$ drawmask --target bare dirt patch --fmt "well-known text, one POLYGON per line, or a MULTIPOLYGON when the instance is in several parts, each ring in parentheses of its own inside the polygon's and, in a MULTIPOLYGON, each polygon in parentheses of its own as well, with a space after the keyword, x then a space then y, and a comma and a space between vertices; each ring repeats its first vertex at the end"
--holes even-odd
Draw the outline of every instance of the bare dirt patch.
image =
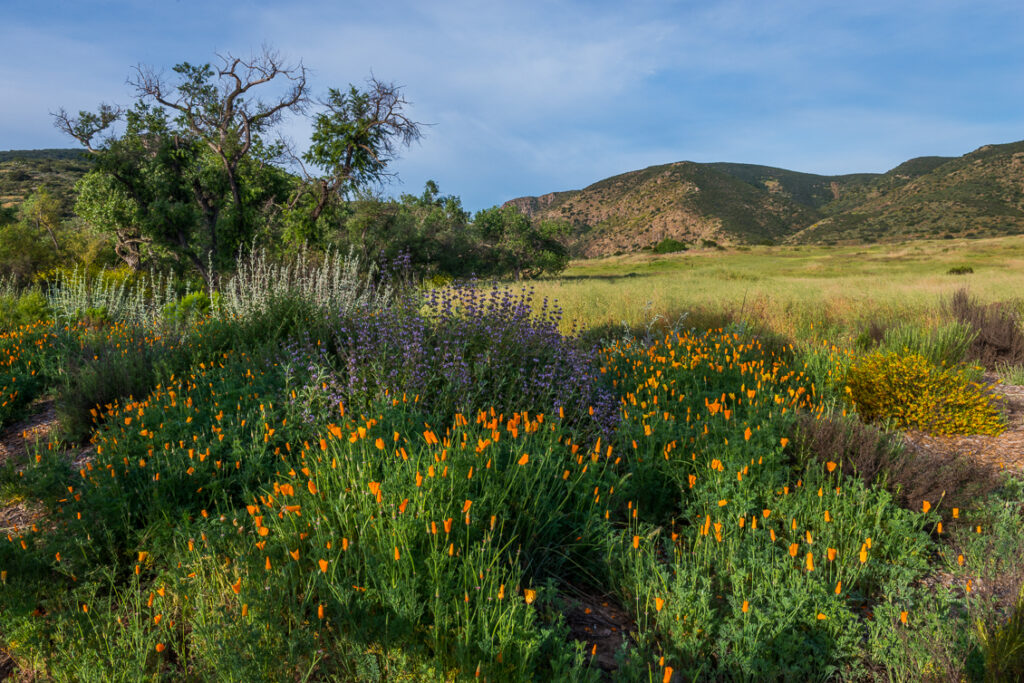
POLYGON ((584 643, 587 654, 593 657, 591 661, 605 673, 611 675, 618 669, 614 656, 637 628, 627 613, 611 597, 582 594, 562 597, 562 610, 570 629, 570 639, 584 643))

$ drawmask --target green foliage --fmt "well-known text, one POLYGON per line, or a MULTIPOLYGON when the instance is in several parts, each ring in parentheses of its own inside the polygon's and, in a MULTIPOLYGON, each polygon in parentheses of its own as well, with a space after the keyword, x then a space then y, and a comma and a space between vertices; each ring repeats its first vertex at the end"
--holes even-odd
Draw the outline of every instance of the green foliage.
POLYGON ((141 326, 151 325, 161 319, 164 308, 177 300, 177 289, 183 285, 170 276, 151 275, 138 275, 125 268, 111 271, 104 270, 92 275, 82 269, 53 271, 54 280, 50 283, 47 298, 48 305, 57 319, 64 322, 75 322, 87 317, 94 318, 93 322, 107 322, 128 323, 141 326))
POLYGON ((652 247, 655 254, 662 254, 673 253, 687 250, 687 244, 671 238, 665 238, 652 247))
POLYGON ((846 378, 851 364, 854 360, 854 355, 824 340, 821 344, 805 346, 799 350, 797 357, 803 364, 803 371, 813 382, 818 391, 819 395, 835 404, 839 404, 845 396, 846 378))
POLYGON ((46 385, 42 370, 45 354, 52 335, 51 326, 44 323, 35 322, 7 330, 0 328, 0 430, 23 416, 30 403, 42 393, 46 385))
POLYGON ((326 229, 307 229, 298 224, 288 224, 287 239, 296 247, 308 239, 312 245, 349 251, 365 263, 380 260, 408 264, 417 275, 429 277, 467 278, 472 276, 532 278, 561 271, 568 265, 568 252, 563 243, 567 235, 567 225, 557 221, 546 221, 535 225, 512 207, 496 207, 478 212, 471 220, 457 196, 442 195, 434 181, 428 181, 421 195, 404 194, 397 200, 362 194, 339 209, 332 219, 342 227, 332 234, 326 229))
POLYGON ((20 294, 9 294, 0 292, 0 331, 10 330, 42 321, 48 320, 52 314, 45 296, 36 289, 29 289, 20 294))
POLYGON ((213 300, 204 292, 193 292, 176 301, 164 306, 162 313, 164 321, 175 327, 180 327, 190 323, 196 322, 208 316, 212 308, 219 307, 221 297, 219 293, 214 293, 213 300))
POLYGON ((0 222, 0 276, 12 279, 16 284, 27 285, 37 271, 45 270, 70 259, 66 236, 67 230, 62 222, 61 208, 56 198, 43 188, 27 197, 19 206, 17 220, 4 225, 0 222))
POLYGON ((636 616, 640 652, 658 653, 685 678, 773 680, 791 675, 799 679, 860 668, 864 625, 856 613, 861 596, 887 596, 893 585, 919 580, 927 570, 931 544, 924 531, 925 519, 899 508, 893 498, 829 462, 797 462, 787 444, 793 407, 811 406, 810 419, 821 415, 810 379, 759 345, 729 334, 709 333, 703 336, 670 338, 647 349, 617 348, 621 359, 606 365, 611 376, 624 382, 624 422, 617 431, 617 450, 632 472, 624 493, 635 512, 606 550, 614 587, 636 616))
POLYGON ((972 267, 968 266, 954 266, 947 270, 947 274, 953 275, 957 275, 972 274, 974 271, 972 267))
MULTIPOLYGON (((558 414, 493 407, 508 396, 497 383, 460 414, 422 397, 364 387, 358 407, 332 394, 329 339, 323 310, 364 296, 373 318, 393 320, 384 330, 406 335, 417 307, 403 308, 371 286, 377 276, 323 277, 329 263, 307 262, 284 276, 268 263, 248 265, 234 304, 178 292, 147 322, 34 326, 0 337, 0 387, 4 370, 58 389, 58 408, 91 453, 72 467, 57 443, 42 443, 25 464, 0 470, 0 493, 46 504, 46 523, 19 528, 0 541, 0 634, 21 671, 61 680, 175 679, 244 680, 600 680, 589 642, 572 642, 562 611, 566 595, 583 591, 617 604, 635 628, 617 658, 616 680, 863 679, 880 674, 899 680, 1015 675, 1012 631, 981 589, 1024 569, 1018 488, 1008 483, 995 500, 961 506, 954 520, 943 495, 907 501, 921 490, 893 464, 871 476, 867 466, 902 456, 895 439, 826 411, 837 377, 871 373, 832 344, 798 351, 750 337, 744 327, 620 341, 597 353, 595 369, 615 411, 600 434, 558 414), (941 568, 949 587, 934 586, 931 575, 941 568)), ((951 372, 912 354, 905 364, 876 353, 902 377, 923 366, 929 381, 951 372)), ((495 353, 479 376, 522 374, 511 353, 495 353)), ((937 381, 928 400, 960 391, 937 381)))
POLYGON ((909 353, 921 355, 934 365, 953 367, 963 363, 978 334, 969 324, 958 321, 928 329, 916 325, 904 323, 891 328, 886 331, 879 345, 879 351, 885 353, 909 353))
POLYGON ((956 369, 939 367, 920 354, 912 353, 906 354, 875 352, 859 360, 850 367, 847 379, 849 397, 865 421, 888 420, 901 427, 909 427, 936 434, 1001 434, 1007 427, 992 401, 978 385, 970 382, 956 369))
POLYGON ((958 158, 928 157, 910 161, 917 162, 908 172, 902 165, 855 191, 843 195, 824 209, 830 216, 801 233, 801 242, 822 242, 830 239, 862 241, 870 237, 909 238, 938 238, 948 234, 962 237, 1018 234, 1024 224, 1024 216, 1013 188, 1019 175, 1014 157, 1024 148, 1024 141, 1001 145, 990 145, 958 158))
POLYGON ((376 287, 374 281, 378 272, 373 262, 362 261, 354 252, 329 251, 318 258, 303 250, 287 261, 274 261, 264 252, 254 248, 246 257, 240 260, 235 275, 222 285, 216 307, 225 316, 248 320, 258 315, 262 316, 273 306, 287 305, 292 302, 303 308, 343 314, 356 308, 365 307, 372 310, 387 304, 394 292, 385 282, 376 287))
POLYGON ((985 658, 985 672, 987 681, 1019 680, 1024 677, 1024 586, 1022 586, 1017 602, 1013 609, 1013 613, 1008 622, 991 629, 980 620, 977 626, 979 639, 985 658))
POLYGON ((545 273, 558 273, 568 265, 569 258, 567 249, 560 240, 568 235, 568 225, 561 221, 547 220, 535 223, 513 206, 503 206, 480 211, 474 216, 473 229, 485 245, 494 251, 487 257, 493 264, 490 272, 498 274, 510 273, 517 278, 533 278, 545 273))
POLYGON ((282 168, 286 153, 281 145, 268 142, 285 113, 302 113, 311 100, 305 66, 287 66, 276 53, 266 50, 248 60, 223 56, 221 67, 184 62, 174 66, 171 80, 147 68, 137 68, 137 102, 125 112, 108 106, 73 116, 62 110, 56 114, 57 126, 95 153, 96 167, 78 183, 77 213, 98 233, 108 236, 118 257, 132 268, 188 268, 203 278, 209 290, 216 286, 219 274, 230 274, 238 251, 260 236, 327 247, 344 213, 342 203, 353 191, 383 181, 398 150, 418 138, 418 125, 406 116, 399 88, 373 80, 365 92, 351 85, 347 93, 333 88, 312 112, 313 135, 304 160, 324 173, 299 179, 282 168), (276 100, 261 99, 264 84, 287 82, 290 89, 276 100), (123 117, 124 132, 98 139, 123 117))
POLYGON ((143 331, 137 328, 106 326, 103 319, 105 311, 97 310, 84 316, 88 319, 79 330, 74 330, 59 340, 65 369, 57 388, 57 413, 62 434, 65 439, 76 442, 86 441, 98 421, 98 416, 105 406, 115 404, 118 399, 146 395, 157 382, 159 361, 171 353, 167 343, 150 343, 143 331))
POLYGON ((998 364, 995 369, 1002 382, 1013 385, 1024 386, 1024 365, 998 364))

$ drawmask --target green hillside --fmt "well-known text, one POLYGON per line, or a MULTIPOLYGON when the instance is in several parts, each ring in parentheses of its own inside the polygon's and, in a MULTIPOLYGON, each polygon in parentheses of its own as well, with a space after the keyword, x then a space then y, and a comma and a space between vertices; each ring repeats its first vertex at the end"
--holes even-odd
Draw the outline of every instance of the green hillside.
POLYGON ((573 250, 585 257, 640 250, 666 239, 691 242, 701 240, 765 243, 783 239, 793 232, 793 225, 806 226, 820 219, 820 214, 810 207, 795 202, 783 193, 771 193, 709 165, 690 162, 677 162, 622 174, 598 182, 579 191, 556 193, 535 198, 521 198, 510 202, 537 220, 553 218, 567 220, 574 227, 573 250))
POLYGON ((73 195, 74 184, 91 168, 92 159, 80 149, 46 149, 42 150, 16 150, 0 151, 0 207, 15 208, 30 194, 44 187, 60 201, 65 213, 69 213, 74 202, 73 195))
POLYGON ((732 244, 867 242, 913 238, 997 236, 1024 232, 1024 142, 985 146, 962 157, 922 156, 904 162, 887 172, 825 176, 753 164, 676 162, 614 176, 579 190, 515 199, 509 202, 536 220, 555 218, 568 220, 576 229, 572 247, 577 254, 590 257, 642 250, 668 238, 686 242, 710 239, 732 244))
POLYGON ((830 216, 790 237, 793 242, 867 242, 894 238, 981 237, 1024 233, 1024 141, 998 145, 987 145, 959 158, 930 157, 912 160, 888 173, 859 201, 848 206, 825 207, 824 212, 830 216), (914 170, 926 170, 915 177, 909 177, 914 170), (900 174, 910 164, 910 172, 900 174))
POLYGON ((880 174, 868 173, 826 176, 793 171, 768 166, 734 163, 717 162, 704 165, 720 171, 770 193, 784 196, 802 205, 819 209, 870 184, 880 174))

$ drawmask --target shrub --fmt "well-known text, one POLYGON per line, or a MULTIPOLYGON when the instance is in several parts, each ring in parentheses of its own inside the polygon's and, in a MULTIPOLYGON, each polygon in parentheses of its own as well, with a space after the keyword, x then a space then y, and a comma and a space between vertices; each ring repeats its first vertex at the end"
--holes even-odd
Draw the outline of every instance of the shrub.
POLYGON ((954 275, 972 274, 974 272, 972 267, 968 266, 955 266, 947 270, 947 274, 954 275))
POLYGON ((1023 585, 1011 617, 1006 623, 991 629, 980 620, 977 626, 979 638, 985 656, 986 672, 986 680, 993 681, 1020 680, 1024 679, 1024 587, 1023 585))
POLYGON ((920 451, 903 445, 898 437, 887 433, 872 425, 864 424, 855 416, 832 415, 820 419, 805 413, 800 415, 794 435, 794 445, 803 456, 825 463, 832 461, 853 472, 868 484, 884 486, 906 509, 919 510, 923 500, 934 502, 941 499, 947 507, 967 508, 1001 486, 1001 480, 997 472, 972 457, 957 453, 949 454, 920 451))
POLYGON ((172 277, 157 276, 119 277, 116 270, 111 275, 104 271, 95 276, 89 276, 85 271, 75 270, 70 273, 59 271, 47 294, 48 303, 56 318, 68 322, 76 322, 84 317, 93 318, 92 312, 103 311, 102 321, 148 325, 159 321, 164 307, 176 300, 176 289, 178 285, 172 277))
POLYGON ((886 331, 879 346, 882 352, 907 352, 919 354, 935 365, 955 366, 963 362, 977 335, 976 331, 967 324, 958 321, 930 329, 925 329, 915 325, 903 323, 886 331))
POLYGON ((1014 385, 1024 385, 1024 365, 1014 365, 1006 363, 1000 363, 995 366, 995 371, 1003 383, 1014 385))
POLYGON ((443 415, 491 404, 497 410, 560 413, 573 424, 612 428, 617 410, 612 394, 600 387, 593 353, 578 346, 576 338, 559 333, 561 311, 545 302, 535 302, 531 292, 481 288, 473 283, 428 291, 424 298, 408 292, 403 299, 379 310, 360 308, 335 318, 328 343, 337 368, 335 389, 345 401, 361 405, 384 392, 418 398, 425 408, 443 415))
POLYGON ((854 340, 854 346, 861 351, 866 351, 880 344, 885 337, 889 327, 886 323, 881 322, 873 318, 860 332, 854 340))
POLYGON ((892 420, 897 426, 913 428, 936 434, 983 434, 996 435, 1005 431, 1005 424, 991 400, 977 384, 969 382, 957 370, 938 367, 918 353, 905 354, 876 352, 867 356, 851 366, 847 376, 848 393, 864 421, 892 420))
POLYGON ((236 274, 222 286, 221 310, 228 316, 249 317, 258 312, 265 311, 271 302, 286 297, 301 297, 323 309, 337 312, 363 308, 379 308, 386 304, 392 293, 391 283, 374 277, 378 270, 374 267, 365 268, 353 253, 346 256, 336 252, 327 254, 319 261, 302 251, 289 263, 273 263, 264 252, 253 249, 249 255, 239 261, 236 274))
POLYGON ((652 247, 655 254, 664 254, 684 251, 688 248, 686 244, 677 240, 670 238, 665 238, 652 247))
POLYGON ((131 396, 140 397, 146 395, 157 382, 159 362, 170 354, 171 348, 168 342, 149 339, 139 327, 114 326, 92 330, 77 326, 61 342, 66 366, 57 389, 57 413, 63 436, 72 441, 85 441, 96 426, 98 412, 118 399, 131 396))
POLYGON ((22 417, 27 406, 44 390, 45 384, 41 360, 52 338, 51 326, 47 324, 22 325, 9 332, 0 331, 0 429, 22 417))
POLYGON ((968 358, 976 361, 988 368, 993 368, 997 363, 1024 364, 1024 330, 1022 330, 1020 314, 1008 304, 1000 303, 985 305, 970 296, 965 288, 954 293, 948 302, 944 303, 944 309, 955 319, 973 328, 978 333, 968 351, 968 358))
POLYGON ((23 325, 29 325, 47 319, 52 315, 45 297, 40 291, 34 289, 18 294, 13 292, 7 293, 0 293, 0 330, 11 330, 23 325))
POLYGON ((818 395, 824 399, 828 399, 836 403, 841 403, 845 395, 845 382, 849 367, 854 355, 824 340, 820 345, 810 345, 800 350, 799 357, 804 363, 804 372, 812 381, 816 388, 818 395))
MULTIPOLYGON (((204 292, 195 292, 188 294, 179 300, 165 306, 162 311, 165 322, 177 326, 184 325, 208 315, 211 309, 211 298, 204 292)), ((219 294, 215 293, 212 306, 216 307, 220 299, 219 294)))

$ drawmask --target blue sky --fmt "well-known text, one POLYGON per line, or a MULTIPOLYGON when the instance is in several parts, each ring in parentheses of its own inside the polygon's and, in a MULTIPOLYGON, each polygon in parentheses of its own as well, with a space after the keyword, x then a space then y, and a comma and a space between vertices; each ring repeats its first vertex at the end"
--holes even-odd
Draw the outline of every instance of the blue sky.
MULTIPOLYGON (((312 68, 315 92, 361 82, 370 74, 403 85, 414 120, 429 123, 422 142, 405 151, 395 167, 401 178, 386 191, 419 193, 428 178, 475 210, 523 195, 579 188, 616 173, 679 160, 759 163, 815 173, 882 172, 915 155, 961 155, 984 144, 1024 140, 1024 3, 1019 0, 834 1, 830 0, 485 2, 419 0, 247 2, 180 0, 103 0, 66 2, 3 0, 0 24, 0 150, 75 146, 53 127, 48 113, 62 106, 70 110, 94 109, 99 102, 131 103, 133 91, 125 82, 135 64, 169 68, 180 61, 211 62, 216 51, 247 55, 266 44, 312 68)), ((294 119, 286 129, 301 148, 309 132, 304 123, 294 119)))

